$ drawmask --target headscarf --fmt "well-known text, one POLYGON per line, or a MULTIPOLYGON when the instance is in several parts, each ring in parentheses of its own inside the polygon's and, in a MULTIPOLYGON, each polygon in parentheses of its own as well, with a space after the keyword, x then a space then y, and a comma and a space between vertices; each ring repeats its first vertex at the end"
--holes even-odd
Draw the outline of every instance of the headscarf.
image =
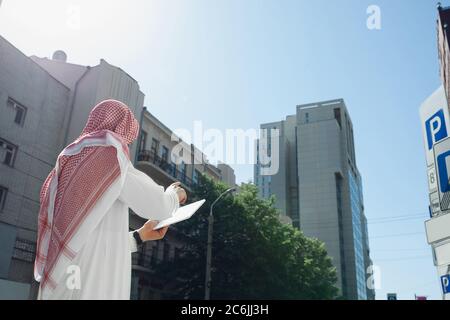
POLYGON ((115 100, 107 100, 96 105, 90 114, 86 125, 79 138, 63 150, 58 157, 55 168, 49 174, 42 187, 40 194, 40 208, 38 222, 38 235, 36 257, 34 271, 35 279, 41 283, 41 289, 48 285, 51 289, 56 287, 56 283, 52 276, 53 269, 62 255, 71 260, 75 257, 77 249, 71 248, 71 241, 82 225, 96 203, 108 189, 121 176, 121 167, 118 159, 122 152, 129 158, 128 144, 132 143, 137 137, 139 129, 138 123, 130 109, 124 104, 115 100))

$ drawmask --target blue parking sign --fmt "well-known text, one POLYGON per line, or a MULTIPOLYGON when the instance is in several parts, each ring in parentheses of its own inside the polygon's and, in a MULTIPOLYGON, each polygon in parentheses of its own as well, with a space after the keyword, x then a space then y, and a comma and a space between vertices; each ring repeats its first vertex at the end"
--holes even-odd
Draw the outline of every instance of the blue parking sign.
POLYGON ((422 131, 424 140, 427 163, 428 167, 434 165, 433 145, 442 141, 450 136, 450 118, 447 99, 444 87, 442 84, 430 97, 425 100, 420 109, 420 115, 422 126, 422 131))
POLYGON ((435 199, 439 202, 440 209, 442 212, 446 212, 450 210, 450 137, 441 141, 434 145, 434 150, 436 169, 438 183, 438 187, 439 199, 435 199))
POLYGON ((445 110, 441 109, 428 119, 427 119, 425 124, 427 137, 427 142, 428 150, 431 150, 434 144, 448 137, 446 122, 445 121, 444 111, 445 110))
POLYGON ((450 160, 450 151, 447 151, 437 156, 437 162, 439 178, 440 187, 440 191, 443 193, 450 191, 449 169, 447 165, 447 161, 450 160))
POLYGON ((447 294, 450 293, 450 275, 443 275, 445 276, 441 276, 441 282, 443 293, 443 294, 447 294))

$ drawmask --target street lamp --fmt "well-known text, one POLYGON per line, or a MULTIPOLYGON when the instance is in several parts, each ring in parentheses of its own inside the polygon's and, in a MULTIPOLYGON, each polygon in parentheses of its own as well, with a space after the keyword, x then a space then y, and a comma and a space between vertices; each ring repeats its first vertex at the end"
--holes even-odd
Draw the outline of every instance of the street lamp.
POLYGON ((213 228, 213 223, 214 219, 213 212, 213 208, 218 201, 224 196, 236 190, 236 188, 230 188, 224 192, 211 204, 210 208, 210 212, 208 220, 208 229, 207 252, 206 269, 205 280, 205 300, 210 300, 211 280, 211 268, 212 250, 213 228))

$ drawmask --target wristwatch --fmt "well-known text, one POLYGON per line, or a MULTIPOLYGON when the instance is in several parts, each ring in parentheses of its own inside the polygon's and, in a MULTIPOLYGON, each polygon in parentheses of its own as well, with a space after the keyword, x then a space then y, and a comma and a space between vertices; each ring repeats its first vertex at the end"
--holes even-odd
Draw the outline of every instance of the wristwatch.
POLYGON ((133 232, 133 236, 135 239, 138 246, 142 244, 143 242, 143 241, 140 236, 139 232, 137 230, 133 232))

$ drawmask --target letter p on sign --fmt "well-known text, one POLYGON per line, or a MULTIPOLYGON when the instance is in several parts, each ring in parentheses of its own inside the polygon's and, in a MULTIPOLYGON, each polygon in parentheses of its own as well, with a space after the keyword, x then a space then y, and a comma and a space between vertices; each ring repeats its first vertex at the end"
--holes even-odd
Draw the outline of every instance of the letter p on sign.
POLYGON ((427 140, 428 150, 432 149, 434 144, 442 140, 448 136, 445 122, 445 118, 443 108, 435 114, 426 121, 426 126, 427 140))
POLYGON ((443 292, 443 294, 447 294, 450 293, 450 275, 446 275, 441 277, 441 281, 443 292))

